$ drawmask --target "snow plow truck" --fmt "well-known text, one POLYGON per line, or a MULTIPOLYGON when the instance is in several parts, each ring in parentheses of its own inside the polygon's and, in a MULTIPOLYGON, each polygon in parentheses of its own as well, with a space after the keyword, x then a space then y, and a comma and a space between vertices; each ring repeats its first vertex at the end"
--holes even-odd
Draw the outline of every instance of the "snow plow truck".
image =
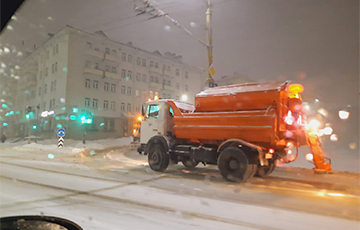
POLYGON ((301 93, 304 87, 299 84, 292 84, 287 80, 286 82, 251 83, 217 87, 207 89, 197 94, 195 98, 195 105, 169 99, 152 100, 145 103, 142 108, 141 124, 139 130, 140 144, 137 151, 141 154, 148 155, 148 162, 151 169, 155 171, 166 171, 170 161, 175 163, 182 162, 185 167, 194 169, 199 163, 217 165, 221 174, 226 180, 238 182, 247 180, 255 175, 265 177, 271 173, 276 166, 275 161, 287 163, 296 160, 300 146, 308 145, 310 147, 316 172, 326 172, 331 171, 331 162, 325 155, 321 147, 318 136, 307 129, 306 117, 302 105, 301 93))

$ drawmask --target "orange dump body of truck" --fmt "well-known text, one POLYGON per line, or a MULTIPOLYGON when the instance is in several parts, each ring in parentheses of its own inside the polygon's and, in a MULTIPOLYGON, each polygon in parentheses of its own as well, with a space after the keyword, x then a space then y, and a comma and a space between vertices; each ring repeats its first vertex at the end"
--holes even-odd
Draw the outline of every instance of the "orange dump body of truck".
POLYGON ((205 144, 218 144, 230 138, 236 138, 268 148, 284 148, 289 140, 300 144, 301 145, 306 145, 306 139, 302 124, 304 117, 301 111, 302 105, 301 98, 299 94, 302 90, 302 86, 291 84, 288 82, 269 82, 265 83, 253 83, 211 88, 196 95, 194 111, 189 113, 183 113, 176 106, 174 102, 169 101, 174 111, 173 127, 176 138, 183 139, 187 139, 191 142, 197 142, 205 144))

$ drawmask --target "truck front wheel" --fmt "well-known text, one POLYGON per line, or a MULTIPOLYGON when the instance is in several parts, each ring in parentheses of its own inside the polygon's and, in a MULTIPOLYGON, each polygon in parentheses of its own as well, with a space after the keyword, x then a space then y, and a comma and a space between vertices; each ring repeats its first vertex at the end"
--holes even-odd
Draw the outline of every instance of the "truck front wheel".
POLYGON ((241 149, 234 147, 229 147, 222 151, 218 159, 218 167, 222 176, 228 181, 239 182, 246 180, 250 177, 253 172, 253 166, 252 161, 250 164, 246 155, 241 149))
POLYGON ((148 162, 151 169, 155 171, 161 171, 159 172, 165 171, 169 164, 169 156, 165 151, 163 147, 158 144, 154 144, 149 150, 148 158, 148 162))

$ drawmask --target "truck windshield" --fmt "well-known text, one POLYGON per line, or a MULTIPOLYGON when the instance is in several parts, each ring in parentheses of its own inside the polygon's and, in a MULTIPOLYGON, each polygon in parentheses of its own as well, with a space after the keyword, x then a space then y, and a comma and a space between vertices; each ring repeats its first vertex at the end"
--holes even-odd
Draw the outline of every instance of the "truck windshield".
POLYGON ((146 116, 148 118, 158 118, 159 109, 159 105, 157 104, 153 105, 149 105, 147 109, 146 116))

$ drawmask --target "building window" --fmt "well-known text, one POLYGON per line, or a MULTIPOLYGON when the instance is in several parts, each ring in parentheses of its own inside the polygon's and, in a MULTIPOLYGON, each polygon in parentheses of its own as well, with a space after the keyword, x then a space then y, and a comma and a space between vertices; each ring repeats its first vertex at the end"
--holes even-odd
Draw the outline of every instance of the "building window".
POLYGON ((52 103, 52 99, 50 99, 49 104, 49 109, 52 109, 52 105, 53 107, 52 103))
POLYGON ((159 83, 159 81, 158 77, 155 77, 155 83, 159 83))
POLYGON ((56 53, 58 53, 59 47, 57 43, 56 46, 56 53))
POLYGON ((54 72, 57 72, 57 68, 58 64, 59 63, 55 62, 55 67, 54 72))
POLYGON ((110 103, 106 100, 104 100, 103 107, 104 109, 108 109, 108 104, 110 103))
POLYGON ((126 88, 125 86, 121 86, 121 94, 125 94, 126 88))
POLYGON ((122 58, 122 61, 126 61, 126 53, 122 53, 122 57, 121 55, 122 58))
POLYGON ((178 69, 176 69, 176 76, 179 76, 180 74, 180 70, 178 69))
POLYGON ((105 70, 106 72, 110 72, 110 66, 105 66, 105 70))
POLYGON ((117 67, 112 67, 112 73, 116 74, 117 73, 116 68, 117 67))
POLYGON ((41 96, 41 87, 39 87, 39 91, 38 95, 41 96))
POLYGON ((99 82, 98 81, 94 81, 93 83, 93 87, 94 89, 98 89, 98 86, 99 82))
POLYGON ((111 101, 110 108, 111 110, 115 110, 115 101, 111 101))
POLYGON ((188 85, 185 85, 185 91, 188 91, 188 85))
POLYGON ((85 107, 90 107, 90 98, 85 98, 85 107))
POLYGON ((55 55, 56 49, 55 45, 54 47, 53 45, 53 55, 55 55))
POLYGON ((109 83, 106 83, 105 81, 104 86, 104 91, 109 91, 109 83))
POLYGON ((142 82, 146 82, 146 75, 144 73, 142 76, 142 82))
POLYGON ((159 68, 159 64, 156 62, 155 64, 155 68, 159 68))
POLYGON ((167 66, 167 71, 170 71, 171 70, 170 66, 167 66))
POLYGON ((91 83, 90 79, 85 79, 85 88, 91 88, 91 83))
POLYGON ((140 66, 141 62, 141 60, 142 59, 138 58, 137 57, 136 64, 140 66))
POLYGON ((46 76, 48 76, 48 68, 46 68, 45 75, 46 76))
POLYGON ((52 64, 52 73, 54 73, 54 64, 52 64))
POLYGON ((126 80, 132 79, 132 71, 128 71, 127 75, 127 79, 126 80))
POLYGON ((188 72, 185 72, 185 78, 188 78, 188 72))
POLYGON ((106 47, 105 49, 105 53, 108 54, 110 54, 110 49, 106 47))
POLYGON ((91 66, 91 62, 90 61, 86 61, 85 66, 85 67, 90 68, 91 66))
POLYGON ((166 85, 166 80, 164 78, 162 82, 163 86, 166 85))
POLYGON ((136 113, 139 113, 140 111, 140 107, 138 105, 135 109, 136 113))
POLYGON ((113 131, 115 126, 115 122, 113 118, 105 118, 104 121, 104 130, 109 131, 113 131))
POLYGON ((136 75, 136 80, 139 81, 141 80, 141 75, 142 74, 138 73, 136 75))
POLYGON ((121 111, 125 111, 125 103, 121 103, 121 111))
POLYGON ((99 69, 99 64, 97 63, 95 63, 95 69, 99 69))
POLYGON ((139 89, 137 89, 136 92, 136 96, 139 96, 139 89))
POLYGON ((113 49, 112 51, 112 55, 115 56, 117 56, 117 51, 113 49))
POLYGON ((115 84, 111 84, 111 92, 115 93, 116 91, 116 85, 115 84))
POLYGON ((127 105, 127 111, 130 112, 131 112, 131 104, 129 102, 127 105))
POLYGON ((150 82, 154 82, 154 77, 152 76, 150 76, 150 82))
POLYGON ((47 92, 47 84, 45 84, 44 89, 44 94, 48 93, 47 92))
POLYGON ((93 108, 98 108, 98 99, 93 99, 93 108))
POLYGON ((145 67, 146 67, 146 59, 142 59, 142 66, 145 67))
POLYGON ((53 89, 55 92, 56 88, 56 80, 54 82, 53 89))
POLYGON ((132 55, 128 54, 128 62, 130 62, 131 64, 132 60, 132 55))
POLYGON ((171 83, 168 79, 167 84, 169 86, 171 86, 171 83))
POLYGON ((154 66, 154 62, 152 61, 150 61, 150 67, 153 67, 154 66))
POLYGON ((127 95, 131 95, 132 88, 130 87, 128 87, 127 90, 127 95))
POLYGON ((121 71, 121 76, 122 78, 126 78, 126 71, 127 70, 123 69, 121 71))

